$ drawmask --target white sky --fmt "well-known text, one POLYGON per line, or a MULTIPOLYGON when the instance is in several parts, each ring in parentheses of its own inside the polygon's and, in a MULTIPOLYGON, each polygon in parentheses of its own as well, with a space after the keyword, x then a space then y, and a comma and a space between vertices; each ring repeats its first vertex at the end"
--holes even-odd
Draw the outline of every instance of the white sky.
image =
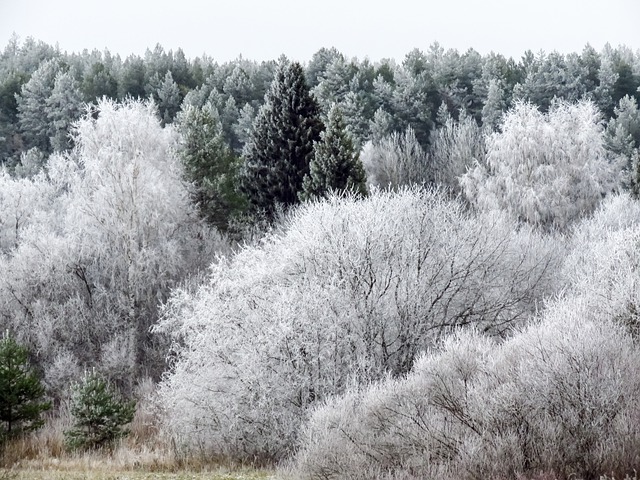
POLYGON ((457 48, 461 53, 472 47, 483 54, 492 51, 519 59, 525 50, 539 51, 580 52, 587 42, 599 51, 607 41, 614 46, 624 44, 635 50, 640 49, 640 0, 396 0, 384 2, 377 0, 201 0, 155 0, 0 0, 0 40, 2 49, 14 31, 23 39, 29 36, 60 47, 68 52, 106 48, 125 57, 132 53, 140 54, 159 43, 167 50, 181 47, 190 58, 206 53, 218 61, 232 60, 240 54, 251 60, 276 59, 283 53, 293 60, 306 61, 320 48, 333 46, 348 56, 367 57, 374 61, 383 58, 394 58, 400 61, 413 47, 425 50, 436 40, 445 48, 457 48))

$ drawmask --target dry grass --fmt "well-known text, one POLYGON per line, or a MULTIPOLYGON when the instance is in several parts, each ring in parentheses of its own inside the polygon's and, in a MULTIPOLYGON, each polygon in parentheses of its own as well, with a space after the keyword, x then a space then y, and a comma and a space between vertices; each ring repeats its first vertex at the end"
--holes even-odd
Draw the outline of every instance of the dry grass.
POLYGON ((149 480, 153 479, 174 480, 260 480, 276 479, 267 472, 252 470, 235 471, 219 470, 207 472, 191 472, 169 473, 134 471, 121 471, 85 470, 19 469, 5 470, 0 469, 0 480, 79 480, 83 479, 90 480, 149 480))
POLYGON ((67 406, 63 405, 58 408, 57 415, 47 419, 45 427, 33 434, 9 442, 0 449, 0 480, 73 480, 77 479, 100 480, 137 480, 158 479, 177 480, 198 479, 219 480, 263 480, 275 478, 273 471, 225 464, 206 457, 185 457, 177 455, 170 440, 159 431, 153 409, 141 402, 130 428, 130 435, 109 451, 69 452, 65 448, 63 431, 71 425, 67 406))

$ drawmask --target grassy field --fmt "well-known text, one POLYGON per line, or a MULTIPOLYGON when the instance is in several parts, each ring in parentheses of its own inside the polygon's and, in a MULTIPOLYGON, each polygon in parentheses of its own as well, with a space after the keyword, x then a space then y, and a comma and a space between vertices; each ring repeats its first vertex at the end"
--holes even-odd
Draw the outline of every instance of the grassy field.
POLYGON ((98 451, 70 452, 65 449, 63 432, 66 426, 65 419, 56 418, 50 419, 46 426, 33 434, 13 440, 0 448, 0 480, 149 480, 153 479, 168 480, 274 480, 278 478, 273 470, 250 467, 216 460, 206 456, 176 457, 175 449, 167 438, 161 436, 153 426, 152 420, 138 417, 131 425, 132 434, 118 443, 112 451, 98 451))
POLYGON ((54 469, 18 468, 14 469, 0 469, 0 480, 123 480, 152 480, 156 479, 167 480, 276 480, 272 472, 257 470, 244 470, 234 471, 222 470, 207 472, 174 472, 170 473, 135 471, 115 471, 87 469, 83 470, 54 469))

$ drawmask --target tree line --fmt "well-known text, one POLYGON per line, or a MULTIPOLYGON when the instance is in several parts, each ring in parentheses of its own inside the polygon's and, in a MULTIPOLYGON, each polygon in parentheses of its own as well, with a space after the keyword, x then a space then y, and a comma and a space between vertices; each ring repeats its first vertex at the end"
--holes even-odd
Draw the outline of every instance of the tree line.
MULTIPOLYGON (((272 155, 278 146, 259 136, 269 125, 282 129, 275 114, 285 90, 270 92, 275 77, 285 75, 281 65, 286 59, 257 63, 243 58, 221 64, 206 56, 188 60, 181 49, 167 52, 159 45, 140 56, 131 55, 124 60, 106 50, 70 54, 29 38, 22 42, 14 35, 0 56, 0 160, 11 169, 19 169, 23 163, 41 163, 50 153, 66 151, 74 145, 69 127, 84 114, 83 104, 95 104, 104 97, 118 101, 129 98, 154 99, 163 124, 182 124, 186 129, 213 128, 218 139, 198 147, 191 155, 191 180, 199 184, 198 199, 203 213, 219 228, 228 229, 228 223, 249 209, 272 214, 274 200, 286 206, 297 202, 304 176, 309 173, 310 153, 296 152, 304 158, 304 166, 298 162, 296 178, 279 178, 279 182, 291 181, 291 192, 270 193, 252 157, 257 153, 272 155), (244 182, 235 177, 242 165, 246 178, 244 182), (258 196, 275 196, 269 201, 258 196)), ((309 117, 309 132, 289 132, 311 145, 318 140, 331 108, 336 107, 357 153, 369 143, 379 146, 395 135, 410 133, 426 154, 442 133, 449 116, 455 123, 471 118, 483 129, 496 129, 503 113, 520 101, 530 102, 545 114, 558 99, 573 102, 588 99, 595 103, 609 129, 609 147, 633 161, 633 153, 640 143, 637 107, 640 84, 639 54, 624 46, 616 48, 606 45, 600 53, 587 44, 581 53, 562 54, 527 51, 519 61, 493 53, 483 56, 471 49, 463 54, 434 44, 427 51, 413 50, 399 63, 392 59, 376 61, 349 59, 334 48, 321 48, 296 74, 288 73, 288 89, 305 84, 311 98, 298 114, 309 117)), ((458 176, 467 166, 439 164, 440 180, 447 168, 458 176)), ((321 180, 307 181, 307 190, 321 180)), ((198 134, 194 132, 191 137, 195 143, 198 134)), ((273 130, 270 135, 286 133, 273 130)))

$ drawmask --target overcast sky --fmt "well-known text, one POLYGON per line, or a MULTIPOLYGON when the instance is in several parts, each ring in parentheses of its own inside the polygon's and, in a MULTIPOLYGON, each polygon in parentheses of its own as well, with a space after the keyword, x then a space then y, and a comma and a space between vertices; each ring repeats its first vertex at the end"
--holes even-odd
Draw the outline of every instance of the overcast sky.
POLYGON ((23 39, 29 36, 56 45, 67 52, 106 48, 125 57, 132 53, 140 54, 159 43, 167 50, 181 48, 192 58, 205 53, 219 61, 231 60, 242 54, 245 58, 257 60, 275 59, 284 53, 291 59, 306 61, 320 48, 334 46, 346 55, 375 60, 386 58, 402 59, 406 53, 416 47, 425 50, 436 40, 445 48, 455 48, 462 52, 471 47, 483 54, 492 51, 519 59, 525 50, 539 51, 580 52, 587 42, 599 51, 607 41, 614 46, 625 44, 635 50, 640 48, 640 0, 393 0, 384 2, 372 0, 201 0, 159 0, 153 1, 121 0, 0 0, 0 40, 3 48, 14 31, 23 39))

